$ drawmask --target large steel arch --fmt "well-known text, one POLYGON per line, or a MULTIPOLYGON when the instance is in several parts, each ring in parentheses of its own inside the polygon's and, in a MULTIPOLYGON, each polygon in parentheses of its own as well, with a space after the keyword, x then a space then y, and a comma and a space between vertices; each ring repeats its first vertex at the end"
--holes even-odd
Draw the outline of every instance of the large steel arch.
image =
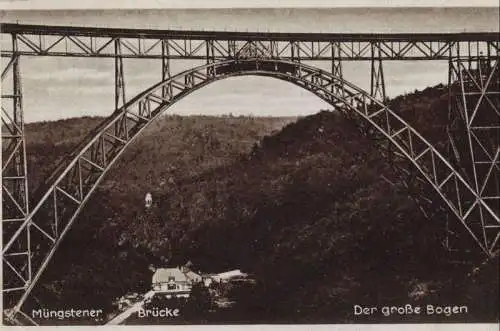
POLYGON ((291 61, 250 58, 224 61, 212 63, 187 70, 153 86, 137 96, 116 111, 86 138, 56 170, 47 182, 46 191, 16 233, 3 247, 4 268, 13 268, 8 259, 9 253, 22 238, 20 234, 26 228, 30 231, 34 254, 31 259, 30 274, 25 275, 15 272, 17 278, 9 284, 5 284, 5 288, 20 291, 20 298, 12 311, 15 315, 24 303, 52 257, 62 239, 105 175, 129 144, 152 122, 174 103, 211 82, 230 77, 246 75, 267 76, 290 82, 313 93, 338 109, 362 119, 368 123, 381 135, 390 141, 399 155, 408 159, 435 190, 480 248, 489 254, 493 254, 497 248, 500 234, 499 227, 500 218, 478 195, 467 182, 436 149, 436 148, 386 105, 358 87, 321 69, 291 61), (487 212, 494 223, 491 228, 475 219, 476 212, 480 209, 487 212))

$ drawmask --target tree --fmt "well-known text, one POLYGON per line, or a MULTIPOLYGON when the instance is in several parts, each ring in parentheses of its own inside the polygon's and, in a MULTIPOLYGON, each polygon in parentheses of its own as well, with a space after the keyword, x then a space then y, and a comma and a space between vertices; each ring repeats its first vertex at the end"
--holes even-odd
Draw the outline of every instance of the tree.
POLYGON ((186 316, 191 319, 200 319, 204 320, 207 314, 211 309, 213 304, 211 296, 208 288, 204 286, 203 282, 198 282, 193 285, 186 307, 186 316))

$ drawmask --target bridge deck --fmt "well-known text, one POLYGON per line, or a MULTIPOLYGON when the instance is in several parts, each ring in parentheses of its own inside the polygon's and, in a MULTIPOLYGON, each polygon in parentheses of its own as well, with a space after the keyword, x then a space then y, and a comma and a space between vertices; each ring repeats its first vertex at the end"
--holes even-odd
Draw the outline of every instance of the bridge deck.
POLYGON ((134 29, 63 26, 34 25, 12 24, 1 24, 1 33, 8 33, 46 35, 67 35, 124 38, 131 38, 156 39, 161 38, 203 40, 212 39, 235 40, 243 40, 248 39, 255 40, 296 41, 405 41, 433 42, 431 41, 500 41, 500 33, 492 32, 437 33, 389 33, 379 34, 363 33, 359 34, 351 33, 288 33, 266 32, 244 32, 210 31, 168 30, 134 29))
POLYGON ((16 49, 3 49, 0 55, 9 57, 14 53, 21 55, 49 56, 102 57, 117 57, 163 59, 221 59, 239 57, 254 57, 330 61, 334 58, 338 60, 370 60, 375 57, 385 60, 449 60, 454 49, 462 56, 474 57, 479 56, 498 57, 500 53, 500 34, 492 32, 476 33, 401 33, 393 34, 297 33, 236 32, 218 31, 196 31, 129 29, 87 27, 3 24, 0 27, 3 36, 12 36, 16 41, 16 49))

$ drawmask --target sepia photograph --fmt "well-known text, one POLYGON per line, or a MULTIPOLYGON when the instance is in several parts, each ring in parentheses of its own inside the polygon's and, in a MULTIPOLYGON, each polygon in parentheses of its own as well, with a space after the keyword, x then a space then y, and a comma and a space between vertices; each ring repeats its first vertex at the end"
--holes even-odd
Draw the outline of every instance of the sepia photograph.
POLYGON ((500 15, 498 1, 320 1, 206 1, 82 2, 13 0, 0 2, 2 184, 1 231, 1 306, 3 326, 169 325, 174 326, 325 325, 436 324, 499 325, 500 185, 500 15))

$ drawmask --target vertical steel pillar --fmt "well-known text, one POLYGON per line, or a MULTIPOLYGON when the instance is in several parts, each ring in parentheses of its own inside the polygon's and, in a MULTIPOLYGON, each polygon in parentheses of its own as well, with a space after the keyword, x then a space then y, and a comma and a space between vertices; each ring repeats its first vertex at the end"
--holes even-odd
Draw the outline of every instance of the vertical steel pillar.
MULTIPOLYGON (((162 81, 164 81, 170 79, 171 75, 170 60, 170 50, 168 40, 163 39, 161 42, 162 44, 162 81)), ((165 98, 170 98, 172 95, 171 84, 165 84, 167 85, 162 88, 162 97, 165 98)))
MULTIPOLYGON (((385 103, 386 99, 385 81, 381 56, 380 45, 373 42, 371 44, 371 66, 370 95, 374 98, 384 103, 385 103)), ((392 145, 388 139, 386 145, 388 161, 392 164, 393 159, 392 150, 392 145)), ((390 129, 389 115, 390 114, 386 113, 386 118, 385 124, 387 132, 391 132, 390 129)), ((369 126, 366 130, 370 131, 373 129, 369 126)), ((408 178, 409 182, 412 180, 408 178)))
POLYGON ((373 43, 371 45, 371 81, 370 90, 371 96, 383 102, 385 101, 386 97, 385 83, 381 55, 379 44, 378 46, 373 43))
MULTIPOLYGON (((215 62, 214 45, 214 40, 209 39, 205 41, 206 47, 206 63, 207 65, 211 64, 215 62)), ((214 68, 213 66, 209 66, 208 68, 207 66, 207 76, 212 78, 215 74, 214 68)))
MULTIPOLYGON (((345 93, 343 79, 343 70, 341 58, 341 42, 331 42, 331 72, 333 76, 334 76, 340 79, 331 85, 331 92, 335 95, 341 98, 345 98, 345 93)), ((364 125, 354 113, 350 111, 344 113, 347 119, 356 123, 363 134, 366 133, 365 130, 364 125)))
POLYGON ((228 50, 228 54, 230 58, 236 58, 237 56, 237 48, 236 41, 234 40, 228 40, 227 42, 228 50))
POLYGON ((121 107, 126 103, 125 94, 125 86, 123 66, 123 60, 121 48, 121 41, 118 37, 114 42, 115 60, 115 110, 121 107))
POLYGON ((449 70, 449 151, 457 167, 475 190, 478 198, 462 197, 462 204, 471 205, 468 217, 470 226, 474 228, 485 246, 492 252, 500 239, 500 224, 491 215, 500 215, 500 76, 499 71, 500 53, 497 49, 496 54, 480 55, 474 55, 469 52, 461 55, 459 45, 450 53, 449 70), (477 199, 483 200, 484 204, 478 204, 477 199))
MULTIPOLYGON (((125 95, 125 85, 123 65, 123 59, 122 55, 121 42, 120 38, 116 38, 114 41, 114 49, 115 55, 114 59, 115 69, 115 111, 124 106, 126 102, 125 95)), ((116 137, 124 137, 127 133, 126 125, 127 123, 127 119, 125 115, 122 121, 115 122, 115 133, 116 137)))
MULTIPOLYGON (((338 42, 332 42, 331 47, 331 73, 342 81, 343 77, 342 63, 340 53, 340 46, 338 42)), ((331 87, 331 92, 337 94, 342 94, 343 96, 343 87, 338 84, 332 84, 331 87)))
POLYGON ((299 63, 298 68, 298 72, 296 72, 296 75, 301 75, 301 67, 300 62, 301 64, 300 46, 300 42, 298 41, 290 41, 289 40, 290 44, 291 53, 290 53, 292 61, 295 62, 299 63))
MULTIPOLYGON (((463 176, 467 179, 469 183, 471 182, 464 167, 464 163, 461 158, 461 154, 458 147, 466 145, 462 132, 464 131, 461 113, 456 110, 454 97, 456 93, 456 88, 452 85, 456 83, 455 78, 454 58, 460 55, 460 49, 456 43, 450 46, 448 57, 449 57, 448 64, 448 115, 447 132, 448 138, 447 153, 455 169, 459 170, 463 176)), ((451 252, 456 252, 460 246, 458 243, 460 237, 455 222, 447 215, 445 222, 445 235, 444 244, 446 249, 451 252)))
POLYGON ((12 306, 32 281, 30 223, 17 236, 15 234, 23 223, 29 213, 28 174, 27 170, 26 141, 24 125, 23 101, 20 66, 20 56, 18 52, 17 36, 12 33, 12 47, 13 55, 2 72, 2 103, 1 108, 2 132, 2 234, 4 243, 10 240, 16 236, 15 242, 2 256, 3 302, 4 306, 12 306), (12 76, 12 80, 8 83, 8 76, 12 76), (11 89, 11 93, 4 93, 11 89))

